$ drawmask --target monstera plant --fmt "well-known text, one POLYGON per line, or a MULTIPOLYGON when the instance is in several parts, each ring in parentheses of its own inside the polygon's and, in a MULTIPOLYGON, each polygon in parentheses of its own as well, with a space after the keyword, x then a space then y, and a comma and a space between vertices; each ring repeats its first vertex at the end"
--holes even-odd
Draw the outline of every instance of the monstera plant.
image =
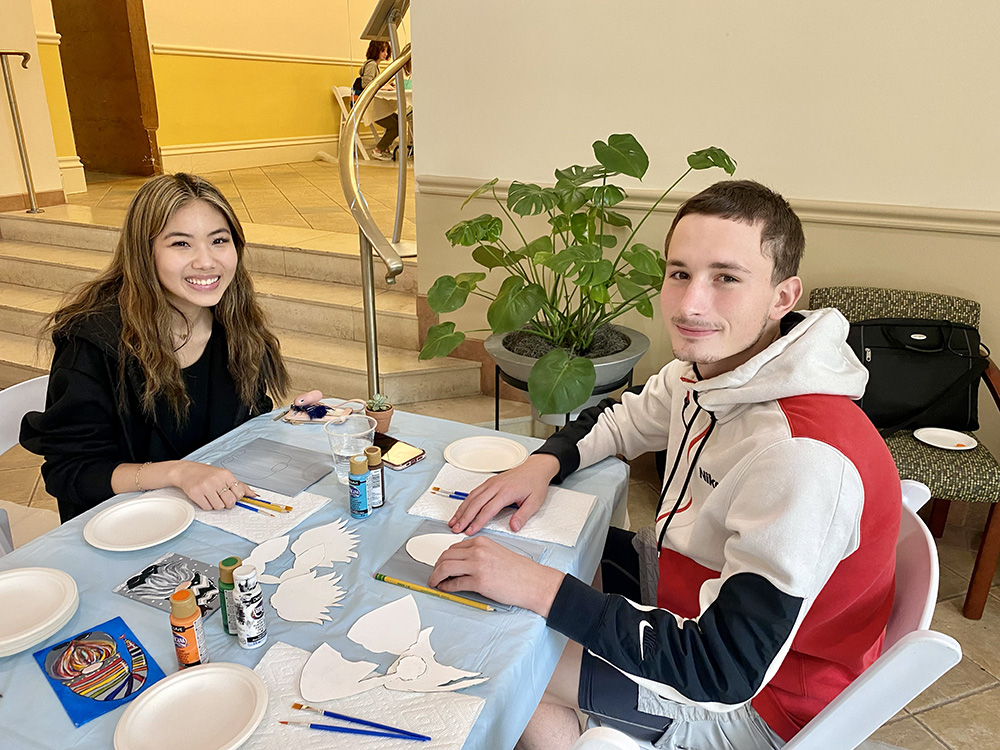
MULTIPOLYGON (((736 164, 722 149, 712 147, 696 151, 687 157, 688 168, 636 222, 613 208, 627 198, 626 191, 609 180, 620 175, 641 179, 648 169, 648 156, 631 134, 615 134, 592 145, 597 164, 556 170, 554 187, 512 181, 504 203, 496 192, 497 178, 477 188, 463 204, 490 192, 513 231, 504 232, 504 219, 488 213, 458 223, 445 233, 452 246, 471 247, 471 259, 485 270, 440 276, 428 290, 427 301, 434 313, 450 313, 462 307, 471 294, 491 301, 487 313, 488 330, 497 335, 524 329, 554 347, 534 362, 527 381, 530 399, 541 414, 567 413, 586 402, 595 387, 595 368, 588 356, 599 330, 632 309, 649 318, 653 316, 652 299, 658 294, 664 278, 665 260, 657 249, 635 240, 642 225, 664 198, 690 171, 718 167, 732 175, 736 164), (515 217, 546 216, 547 231, 535 237, 527 237, 515 217), (497 288, 480 286, 491 272, 507 275, 497 288)), ((447 355, 465 340, 465 332, 456 331, 454 322, 443 322, 431 327, 419 356, 423 360, 447 355)))

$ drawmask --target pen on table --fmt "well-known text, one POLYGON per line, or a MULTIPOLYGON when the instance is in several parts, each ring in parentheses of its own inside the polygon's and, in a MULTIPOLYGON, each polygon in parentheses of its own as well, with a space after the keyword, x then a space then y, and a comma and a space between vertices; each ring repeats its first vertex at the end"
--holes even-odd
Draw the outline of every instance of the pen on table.
POLYGON ((250 504, 245 502, 241 500, 237 500, 235 504, 236 506, 259 513, 273 517, 275 517, 274 514, 267 511, 263 509, 250 504))
POLYGON ((427 740, 432 739, 429 736, 390 726, 367 720, 362 719, 299 703, 293 703, 292 708, 296 710, 306 710, 316 712, 328 717, 392 732, 401 735, 405 735, 414 739, 427 740))
POLYGON ((430 739, 429 737, 412 737, 395 732, 380 732, 339 726, 297 721, 279 721, 280 724, 302 726, 312 729, 338 733, 388 738, 413 741, 426 741, 430 739))
POLYGON ((429 594, 485 611, 495 611, 494 607, 483 603, 445 592, 433 588, 396 579, 379 573, 374 574, 375 579, 411 590, 429 594))
POLYGON ((286 513, 294 509, 292 506, 282 504, 274 503, 259 497, 243 496, 242 501, 252 504, 267 510, 282 513, 286 513))

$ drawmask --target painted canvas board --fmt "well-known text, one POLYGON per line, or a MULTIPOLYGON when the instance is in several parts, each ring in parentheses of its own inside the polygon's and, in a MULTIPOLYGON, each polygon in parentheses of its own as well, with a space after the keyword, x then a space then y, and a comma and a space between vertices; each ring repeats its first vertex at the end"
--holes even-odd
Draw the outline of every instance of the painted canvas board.
POLYGON ((219 592, 214 579, 218 568, 176 553, 168 553, 115 587, 112 592, 166 612, 170 612, 169 597, 176 591, 187 588, 191 590, 202 612, 206 617, 220 607, 219 592))
POLYGON ((214 463, 231 471, 239 480, 256 488, 261 488, 289 496, 294 496, 334 470, 333 455, 281 443, 263 438, 257 438, 237 448, 214 463))
POLYGON ((78 727, 132 700, 146 689, 164 677, 163 672, 122 619, 117 617, 51 647, 37 651, 33 655, 74 725, 78 727))

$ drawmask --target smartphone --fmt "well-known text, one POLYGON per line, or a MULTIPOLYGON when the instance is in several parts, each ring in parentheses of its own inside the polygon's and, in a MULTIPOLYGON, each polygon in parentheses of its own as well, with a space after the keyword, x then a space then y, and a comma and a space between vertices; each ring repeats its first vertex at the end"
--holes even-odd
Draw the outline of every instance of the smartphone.
POLYGON ((383 461, 391 470, 402 470, 422 460, 426 455, 425 451, 388 435, 376 432, 374 436, 373 444, 381 449, 383 461))

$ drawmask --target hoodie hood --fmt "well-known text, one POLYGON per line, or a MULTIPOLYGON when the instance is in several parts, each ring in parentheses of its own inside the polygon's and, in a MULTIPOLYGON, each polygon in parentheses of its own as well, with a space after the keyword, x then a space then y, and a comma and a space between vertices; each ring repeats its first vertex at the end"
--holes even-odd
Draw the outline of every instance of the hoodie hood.
POLYGON ((846 342, 850 324, 837 309, 826 309, 789 313, 802 319, 788 332, 781 336, 763 351, 735 369, 692 385, 698 404, 721 420, 727 418, 735 407, 809 394, 842 395, 857 401, 864 393, 869 374, 846 342))

